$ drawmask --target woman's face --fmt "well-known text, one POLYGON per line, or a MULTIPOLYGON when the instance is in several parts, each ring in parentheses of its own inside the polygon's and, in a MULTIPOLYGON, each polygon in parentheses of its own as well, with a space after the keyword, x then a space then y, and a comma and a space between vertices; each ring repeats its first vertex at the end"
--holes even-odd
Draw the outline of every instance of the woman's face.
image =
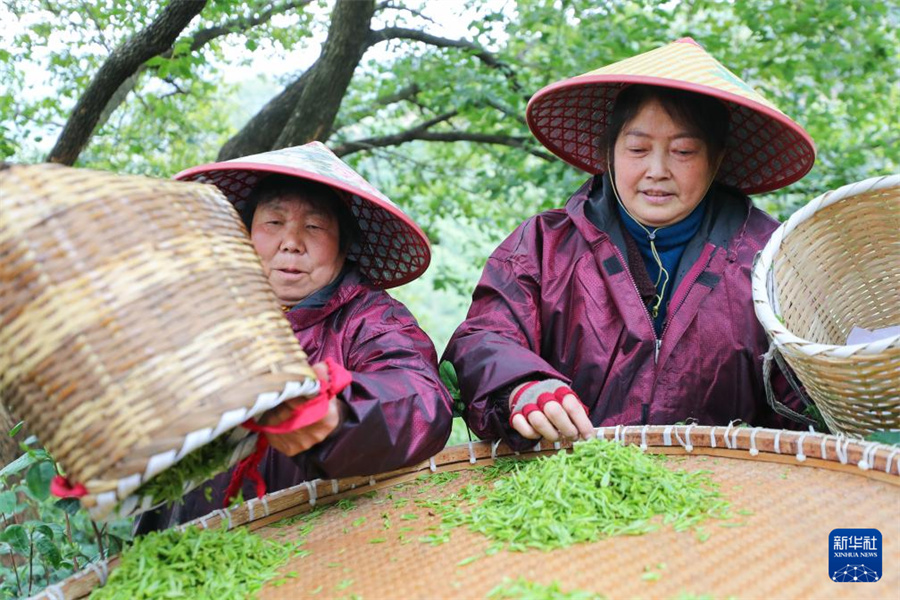
POLYGON ((295 304, 334 281, 343 268, 345 257, 340 250, 340 235, 338 219, 331 212, 321 209, 300 195, 284 195, 259 205, 255 210, 251 226, 251 240, 262 261, 263 269, 278 299, 285 305, 295 304))
POLYGON ((693 131, 673 120, 657 99, 651 99, 642 106, 632 120, 626 122, 616 140, 614 151, 614 171, 616 188, 623 205, 633 217, 646 226, 661 227, 676 223, 687 217, 702 200, 715 174, 715 168, 711 165, 706 143, 693 131))

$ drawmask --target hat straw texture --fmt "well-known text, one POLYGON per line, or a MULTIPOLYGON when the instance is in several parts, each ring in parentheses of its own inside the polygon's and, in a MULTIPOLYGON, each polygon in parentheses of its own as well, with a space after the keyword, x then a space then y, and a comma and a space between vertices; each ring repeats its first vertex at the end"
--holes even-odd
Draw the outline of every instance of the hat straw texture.
POLYGON ((305 145, 194 167, 176 175, 176 179, 209 183, 218 187, 239 209, 259 182, 270 174, 281 174, 326 184, 347 200, 361 232, 361 238, 349 250, 348 259, 356 261, 364 275, 375 285, 384 288, 394 287, 416 279, 426 270, 430 262, 430 248, 426 235, 401 209, 319 142, 312 142, 305 145))
POLYGON ((626 85, 641 84, 681 89, 715 97, 724 102, 730 113, 730 125, 725 156, 718 173, 718 180, 750 194, 779 189, 803 177, 812 168, 815 158, 815 147, 807 132, 720 63, 689 37, 662 47, 573 78, 554 83, 537 92, 529 103, 526 114, 528 124, 534 134, 548 149, 567 162, 592 174, 602 173, 607 170, 606 150, 601 145, 617 95, 626 85))

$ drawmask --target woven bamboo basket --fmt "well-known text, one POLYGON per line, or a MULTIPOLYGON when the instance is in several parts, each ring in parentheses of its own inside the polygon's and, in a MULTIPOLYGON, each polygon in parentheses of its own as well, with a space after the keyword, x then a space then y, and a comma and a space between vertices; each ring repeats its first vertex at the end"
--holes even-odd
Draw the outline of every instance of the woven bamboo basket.
POLYGON ((232 464, 253 450, 256 438, 237 425, 290 397, 314 395, 319 386, 266 280, 242 223, 230 203, 212 186, 112 174, 52 165, 14 166, 0 171, 0 273, 0 398, 16 417, 24 420, 73 481, 82 483, 88 492, 80 500, 96 520, 119 517, 152 509, 154 500, 137 492, 141 485, 219 436, 230 435, 232 464))
POLYGON ((860 181, 819 196, 797 212, 773 234, 753 268, 752 290, 756 313, 773 344, 774 352, 781 353, 802 383, 832 432, 861 435, 877 430, 900 430, 900 334, 870 343, 846 345, 847 338, 854 325, 871 330, 900 325, 900 174, 860 181))
MULTIPOLYGON (((447 542, 436 546, 422 541, 440 522, 423 501, 445 497, 480 477, 479 467, 492 464, 496 458, 515 454, 500 443, 480 442, 447 448, 428 462, 369 478, 312 481, 207 515, 182 527, 248 527, 262 537, 294 543, 304 526, 313 525, 303 546, 310 554, 292 559, 280 572, 300 574, 267 583, 258 597, 270 599, 361 597, 367 599, 483 598, 506 578, 522 578, 547 585, 557 580, 564 591, 591 591, 609 598, 675 598, 683 595, 722 598, 897 598, 900 592, 900 448, 835 436, 792 431, 687 425, 599 428, 596 436, 670 456, 671 469, 707 470, 735 511, 735 521, 704 523, 709 537, 703 542, 692 532, 663 527, 646 535, 613 537, 550 551, 485 553, 492 541, 465 528, 452 529, 447 542), (835 583, 829 570, 829 533, 836 528, 877 528, 883 536, 881 580, 863 585, 835 583), (344 499, 355 499, 352 508, 333 506, 307 523, 299 515, 344 499), (435 473, 460 472, 457 480, 434 485, 422 476, 435 473), (647 568, 659 572, 656 581, 644 577, 647 568)), ((39 599, 83 598, 104 582, 119 560, 115 558, 92 566, 41 592, 39 599)), ((569 445, 544 443, 519 457, 528 459, 565 450, 569 445)))

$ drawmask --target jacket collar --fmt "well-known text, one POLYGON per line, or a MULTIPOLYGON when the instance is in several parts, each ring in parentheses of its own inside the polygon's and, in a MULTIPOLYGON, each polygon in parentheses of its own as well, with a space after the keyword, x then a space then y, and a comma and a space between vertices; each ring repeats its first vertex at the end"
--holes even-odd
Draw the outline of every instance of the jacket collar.
MULTIPOLYGON (((609 238, 618 248, 624 257, 628 253, 624 239, 625 232, 618 215, 608 176, 604 174, 591 177, 566 203, 565 210, 580 233, 592 247, 609 238)), ((728 248, 733 239, 732 249, 738 245, 748 222, 752 205, 749 197, 732 188, 717 183, 712 186, 708 196, 709 205, 701 225, 686 253, 699 242, 700 251, 707 241, 719 247, 728 248)), ((682 263, 689 264, 693 261, 683 259, 682 263)))
POLYGON ((582 185, 566 203, 565 209, 577 229, 592 248, 598 244, 609 239, 618 247, 624 257, 627 251, 624 240, 622 226, 608 202, 603 201, 607 196, 608 179, 603 175, 596 175, 582 185))
POLYGON ((345 271, 338 287, 324 305, 319 307, 298 307, 284 314, 295 332, 305 329, 329 316, 358 295, 364 292, 367 287, 371 287, 371 284, 360 271, 356 263, 348 263, 349 267, 345 267, 345 271))

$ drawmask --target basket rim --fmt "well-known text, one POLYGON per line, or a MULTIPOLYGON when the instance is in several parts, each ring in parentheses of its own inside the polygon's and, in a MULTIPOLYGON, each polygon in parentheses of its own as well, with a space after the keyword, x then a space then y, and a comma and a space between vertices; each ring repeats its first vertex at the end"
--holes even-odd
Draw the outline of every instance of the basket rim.
POLYGON ((757 255, 751 274, 752 299, 757 317, 776 347, 782 348, 788 345, 808 356, 826 355, 837 358, 846 358, 856 355, 878 355, 889 349, 900 348, 900 334, 872 342, 852 345, 839 345, 815 343, 800 337, 789 330, 778 318, 780 314, 776 293, 773 266, 775 257, 779 251, 783 240, 802 224, 809 220, 819 211, 846 198, 875 191, 900 187, 900 174, 890 174, 861 180, 821 194, 791 215, 789 219, 775 230, 762 250, 757 255))
MULTIPOLYGON (((280 392, 266 392, 259 394, 251 407, 236 408, 219 415, 218 425, 214 428, 202 428, 184 435, 180 449, 168 448, 151 456, 144 471, 116 479, 116 489, 102 492, 91 491, 92 485, 97 483, 93 480, 79 482, 88 487, 88 494, 78 499, 94 520, 102 522, 137 515, 162 506, 165 502, 155 501, 152 497, 136 493, 140 487, 162 472, 173 467, 189 454, 210 443, 220 436, 231 435, 242 423, 259 415, 289 398, 296 397, 311 398, 318 393, 320 384, 317 380, 307 379, 302 382, 288 381, 280 392)), ((248 434, 235 441, 226 471, 251 453, 255 447, 257 435, 247 430, 242 430, 248 434)), ((199 487, 204 481, 189 480, 185 483, 184 494, 199 487)))

